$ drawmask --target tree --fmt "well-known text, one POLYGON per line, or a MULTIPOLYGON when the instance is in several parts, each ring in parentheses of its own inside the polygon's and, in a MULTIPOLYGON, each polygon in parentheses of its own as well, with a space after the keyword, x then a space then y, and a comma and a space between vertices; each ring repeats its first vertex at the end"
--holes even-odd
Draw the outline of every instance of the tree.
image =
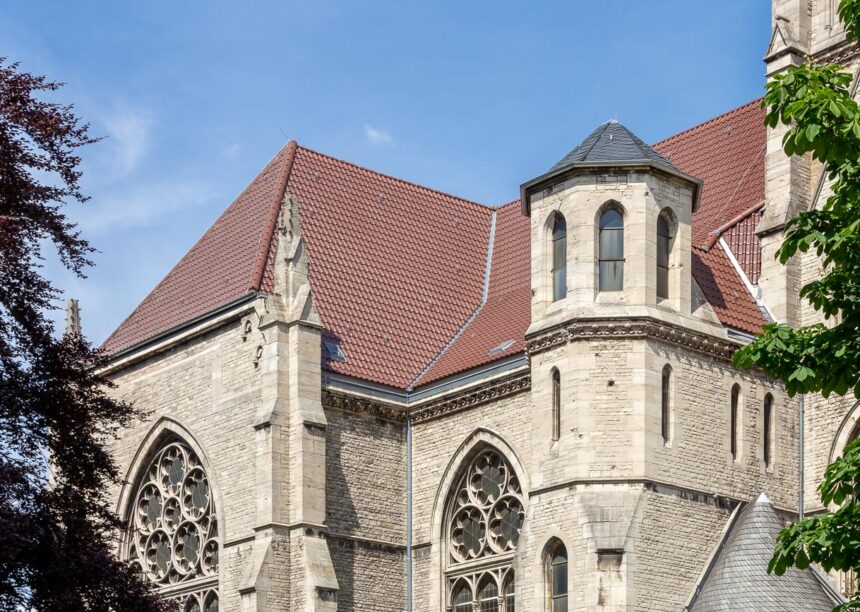
POLYGON ((52 245, 64 267, 82 277, 92 248, 62 212, 68 203, 83 203, 88 199, 81 193, 78 149, 95 141, 70 107, 41 100, 39 96, 57 90, 61 85, 27 73, 0 56, 0 608, 7 610, 161 610, 163 605, 144 580, 112 555, 121 523, 111 511, 105 497, 106 486, 120 482, 117 470, 104 442, 140 414, 131 406, 111 399, 106 393, 108 382, 96 373, 106 360, 77 333, 58 338, 46 316, 60 294, 42 274, 43 248, 52 245))
MULTIPOLYGON (((786 155, 810 155, 824 164, 833 191, 820 208, 802 212, 786 224, 783 242, 776 255, 783 264, 798 253, 813 250, 823 263, 824 275, 801 288, 800 296, 833 325, 819 323, 795 328, 779 323, 767 324, 754 340, 735 354, 734 362, 737 367, 758 368, 785 382, 788 394, 813 393, 844 395, 850 391, 860 399, 860 225, 860 109, 850 93, 852 76, 837 65, 822 66, 811 63, 789 69, 768 82, 762 106, 767 109, 765 122, 770 128, 782 123, 789 127, 782 142, 786 155)), ((840 506, 834 513, 808 518, 783 530, 768 569, 780 576, 790 565, 803 569, 814 562, 829 570, 860 570, 860 441, 847 445, 844 455, 827 468, 819 490, 824 506, 840 506)), ((850 40, 856 44, 860 30, 860 0, 841 0, 838 11, 850 40)), ((860 610, 860 595, 837 609, 860 610)))

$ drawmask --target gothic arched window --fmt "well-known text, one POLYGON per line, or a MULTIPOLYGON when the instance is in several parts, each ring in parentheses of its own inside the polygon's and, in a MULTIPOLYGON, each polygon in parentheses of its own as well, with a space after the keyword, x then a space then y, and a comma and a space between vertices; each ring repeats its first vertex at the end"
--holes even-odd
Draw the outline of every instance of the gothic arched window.
POLYGON ((515 585, 511 566, 525 517, 523 495, 519 481, 510 464, 494 449, 486 448, 477 454, 463 470, 454 487, 447 514, 447 565, 450 599, 447 609, 453 612, 513 612, 515 585), (473 611, 473 602, 478 603, 473 611))
POLYGON ((665 213, 658 216, 657 227, 657 256, 656 260, 657 270, 657 297, 664 299, 669 297, 669 272, 672 241, 670 222, 665 213))
POLYGON ((671 377, 672 373, 672 368, 667 363, 662 370, 661 383, 661 427, 664 444, 669 444, 671 440, 672 428, 671 429, 672 419, 671 377))
POLYGON ((217 582, 219 545, 215 509, 208 477, 200 460, 191 448, 181 441, 174 439, 164 444, 149 462, 138 482, 129 512, 126 554, 128 562, 159 586, 171 586, 193 581, 195 592, 172 598, 183 612, 218 612, 217 582))
POLYGON ((739 433, 741 425, 740 421, 740 386, 737 384, 733 384, 731 391, 730 435, 730 449, 733 460, 737 460, 739 455, 739 433))
POLYGON ((553 368, 551 372, 552 400, 552 440, 556 441, 560 439, 561 419, 561 390, 560 373, 557 368, 553 368))
POLYGON ((766 467, 770 467, 772 463, 773 443, 773 397, 771 393, 767 393, 764 400, 763 419, 763 460, 766 467))
POLYGON ((624 227, 622 213, 614 207, 606 209, 601 215, 599 222, 599 241, 598 250, 599 268, 599 291, 618 291, 623 290, 624 244, 624 227))
POLYGON ((547 556, 547 612, 567 612, 568 584, 568 560, 566 548, 560 541, 556 541, 554 545, 549 549, 547 556))
POLYGON ((566 277, 567 257, 566 237, 567 235, 565 218, 561 213, 557 212, 553 215, 552 238, 552 269, 553 301, 557 301, 565 298, 567 293, 566 277))

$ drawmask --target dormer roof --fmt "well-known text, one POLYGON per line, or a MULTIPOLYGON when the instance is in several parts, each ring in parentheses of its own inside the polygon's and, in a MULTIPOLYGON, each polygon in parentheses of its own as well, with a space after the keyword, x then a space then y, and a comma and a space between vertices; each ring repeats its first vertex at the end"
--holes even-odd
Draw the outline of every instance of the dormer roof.
POLYGON ((683 172, 618 121, 609 120, 598 127, 573 149, 542 175, 522 185, 521 190, 522 207, 525 214, 529 214, 528 194, 548 182, 577 169, 621 167, 629 166, 638 167, 645 166, 659 170, 693 184, 695 188, 694 203, 694 211, 698 204, 698 193, 702 184, 701 180, 683 172))

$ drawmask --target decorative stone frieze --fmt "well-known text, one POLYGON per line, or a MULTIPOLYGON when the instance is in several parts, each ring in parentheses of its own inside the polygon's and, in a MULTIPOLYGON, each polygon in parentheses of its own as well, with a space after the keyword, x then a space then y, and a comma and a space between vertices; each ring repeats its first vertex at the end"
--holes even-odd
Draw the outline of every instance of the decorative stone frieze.
POLYGON ((419 423, 498 400, 502 398, 529 390, 531 386, 530 371, 523 371, 504 378, 488 382, 473 390, 463 393, 456 393, 418 406, 410 410, 413 422, 419 423))
POLYGON ((322 403, 324 408, 330 408, 368 415, 389 421, 400 423, 405 422, 405 408, 367 398, 325 389, 322 393, 322 403))
POLYGON ((730 361, 734 353, 739 347, 736 343, 686 329, 653 319, 622 319, 597 321, 576 321, 544 331, 526 339, 526 348, 529 356, 578 340, 621 339, 652 339, 722 360, 730 361))

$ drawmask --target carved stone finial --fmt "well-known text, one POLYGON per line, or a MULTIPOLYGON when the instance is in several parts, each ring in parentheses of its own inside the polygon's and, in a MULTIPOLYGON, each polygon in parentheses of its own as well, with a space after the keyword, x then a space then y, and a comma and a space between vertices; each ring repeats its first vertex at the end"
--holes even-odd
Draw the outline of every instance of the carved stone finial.
POLYGON ((71 337, 82 337, 82 331, 79 304, 78 299, 69 299, 66 310, 66 318, 65 335, 71 337))

